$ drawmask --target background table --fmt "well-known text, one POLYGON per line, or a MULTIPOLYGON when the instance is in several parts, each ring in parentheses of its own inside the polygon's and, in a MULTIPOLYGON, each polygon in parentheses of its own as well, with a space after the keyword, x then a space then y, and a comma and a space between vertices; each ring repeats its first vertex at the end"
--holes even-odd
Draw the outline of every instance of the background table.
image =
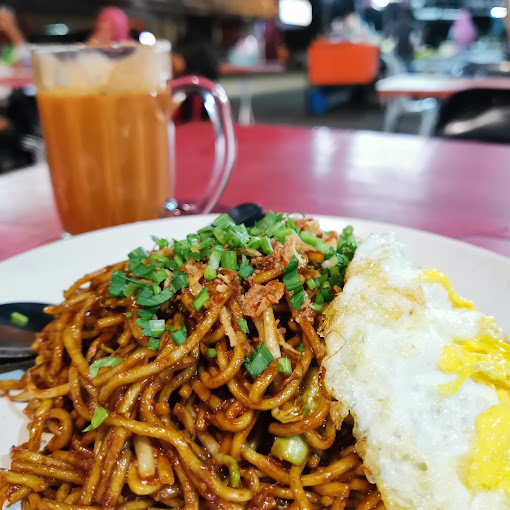
POLYGON ((220 64, 218 70, 220 76, 239 76, 240 107, 239 107, 238 122, 242 125, 249 125, 255 122, 252 104, 252 93, 250 81, 253 75, 282 73, 286 68, 280 61, 268 61, 261 62, 252 66, 238 66, 225 62, 220 64))
MULTIPOLYGON (((510 187, 510 146, 444 140, 361 131, 350 132, 320 128, 297 128, 257 125, 235 127, 239 145, 238 160, 231 179, 218 204, 217 212, 247 201, 258 202, 267 209, 289 212, 295 211, 362 218, 412 227, 466 240, 510 256, 510 201, 507 194, 510 187)), ((62 232, 52 197, 48 171, 44 164, 0 176, 0 260, 58 238, 62 232)), ((206 123, 183 125, 177 129, 177 198, 191 201, 198 196, 207 180, 207 174, 212 158, 212 127, 206 123)))
MULTIPOLYGON (((450 76, 425 74, 425 73, 412 74, 404 73, 379 80, 376 84, 376 90, 381 100, 386 103, 384 126, 384 131, 394 131, 401 116, 409 110, 410 100, 415 99, 431 101, 419 110, 422 115, 420 130, 420 134, 426 136, 431 135, 436 123, 439 106, 439 101, 445 100, 454 94, 465 90, 478 89, 510 90, 510 78, 498 77, 491 77, 483 78, 469 77, 455 78, 450 76)), ((419 111, 415 108, 410 111, 419 111)))

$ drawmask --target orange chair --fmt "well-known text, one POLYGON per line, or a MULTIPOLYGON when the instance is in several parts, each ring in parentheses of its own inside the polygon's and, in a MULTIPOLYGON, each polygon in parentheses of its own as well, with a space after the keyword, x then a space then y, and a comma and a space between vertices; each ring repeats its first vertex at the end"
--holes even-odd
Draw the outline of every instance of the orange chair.
POLYGON ((320 38, 311 43, 308 49, 308 72, 309 82, 315 86, 348 85, 366 85, 375 80, 379 69, 379 47, 375 45, 353 43, 346 41, 333 42, 325 38, 320 38))

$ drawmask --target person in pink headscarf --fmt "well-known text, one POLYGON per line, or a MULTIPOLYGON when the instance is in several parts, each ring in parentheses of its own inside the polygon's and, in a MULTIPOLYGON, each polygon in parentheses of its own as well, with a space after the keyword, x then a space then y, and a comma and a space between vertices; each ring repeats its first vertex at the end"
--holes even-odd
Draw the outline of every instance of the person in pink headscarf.
POLYGON ((88 45, 97 46, 107 45, 113 42, 121 42, 131 40, 131 37, 129 31, 129 18, 120 8, 114 7, 107 7, 102 9, 96 19, 95 24, 94 31, 88 41, 88 45))
POLYGON ((450 38, 461 48, 466 48, 475 42, 477 33, 471 14, 467 9, 460 9, 456 20, 453 24, 450 30, 450 38))

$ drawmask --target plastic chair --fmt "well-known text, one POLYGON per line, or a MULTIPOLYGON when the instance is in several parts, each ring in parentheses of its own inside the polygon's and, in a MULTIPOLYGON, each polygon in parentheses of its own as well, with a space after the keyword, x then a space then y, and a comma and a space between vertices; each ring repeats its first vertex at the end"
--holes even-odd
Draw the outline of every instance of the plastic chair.
POLYGON ((478 89, 472 89, 457 93, 452 96, 441 105, 437 123, 434 132, 435 136, 476 141, 500 143, 510 143, 510 90, 478 89))

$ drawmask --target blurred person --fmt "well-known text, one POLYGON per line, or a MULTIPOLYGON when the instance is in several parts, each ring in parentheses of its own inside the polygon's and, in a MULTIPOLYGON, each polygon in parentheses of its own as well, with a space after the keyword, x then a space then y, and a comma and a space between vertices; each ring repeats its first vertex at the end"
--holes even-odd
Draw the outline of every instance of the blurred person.
MULTIPOLYGON (((175 78, 185 75, 197 75, 205 77, 212 81, 219 81, 219 58, 213 41, 211 28, 207 19, 191 16, 187 20, 187 24, 185 36, 181 38, 172 46, 172 73, 175 78)), ((191 94, 180 106, 174 117, 176 123, 200 118, 204 120, 209 117, 203 105, 202 96, 191 94)))
MULTIPOLYGON (((12 76, 13 69, 30 66, 30 52, 26 43, 23 35, 19 28, 13 11, 9 7, 2 6, 0 9, 0 78, 12 76)), ((0 87, 0 109, 4 114, 9 101, 12 91, 11 87, 0 87)), ((1 114, 0 119, 0 131, 4 131, 9 127, 9 122, 5 116, 1 114)))
POLYGON ((466 50, 476 41, 477 32, 471 13, 466 9, 460 9, 457 18, 450 29, 448 38, 452 40, 458 46, 460 50, 466 50))
POLYGON ((94 31, 86 43, 92 46, 99 46, 108 45, 114 42, 120 42, 132 40, 130 33, 128 16, 118 7, 105 7, 100 12, 97 17, 95 22, 94 31))
POLYGON ((395 45, 394 50, 395 55, 401 60, 407 70, 410 70, 412 62, 414 58, 416 33, 415 32, 415 19, 412 11, 410 7, 404 3, 399 4, 391 3, 385 10, 385 34, 393 40, 395 45))

